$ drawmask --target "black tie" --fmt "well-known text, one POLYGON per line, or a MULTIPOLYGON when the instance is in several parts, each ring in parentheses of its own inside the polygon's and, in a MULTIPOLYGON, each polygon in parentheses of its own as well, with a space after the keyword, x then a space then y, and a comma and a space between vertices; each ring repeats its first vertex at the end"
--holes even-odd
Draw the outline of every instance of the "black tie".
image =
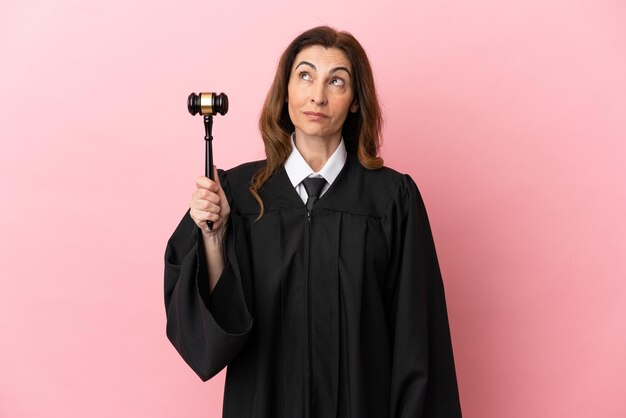
POLYGON ((326 184, 326 180, 321 177, 308 177, 303 180, 303 184, 308 194, 308 198, 306 204, 307 209, 310 213, 315 203, 321 195, 322 190, 326 184))

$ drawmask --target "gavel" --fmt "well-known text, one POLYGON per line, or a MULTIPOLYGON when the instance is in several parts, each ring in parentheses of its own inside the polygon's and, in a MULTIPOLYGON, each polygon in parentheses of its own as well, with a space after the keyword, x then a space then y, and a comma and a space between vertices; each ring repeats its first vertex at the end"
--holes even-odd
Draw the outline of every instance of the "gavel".
MULTIPOLYGON (((202 114, 205 130, 205 176, 214 181, 213 171, 212 134, 213 115, 218 114, 225 115, 228 110, 228 97, 223 93, 217 94, 213 92, 202 92, 198 94, 192 93, 188 96, 187 105, 188 110, 191 115, 202 114)), ((208 229, 212 229, 213 221, 207 221, 208 229)))

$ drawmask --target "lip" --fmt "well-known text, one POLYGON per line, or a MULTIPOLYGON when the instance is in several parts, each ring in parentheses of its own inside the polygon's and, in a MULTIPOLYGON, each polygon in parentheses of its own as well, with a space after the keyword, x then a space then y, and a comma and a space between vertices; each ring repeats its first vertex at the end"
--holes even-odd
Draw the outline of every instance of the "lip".
POLYGON ((302 112, 311 119, 316 120, 321 120, 325 118, 328 118, 328 115, 325 114, 320 112, 304 111, 306 112, 302 112))

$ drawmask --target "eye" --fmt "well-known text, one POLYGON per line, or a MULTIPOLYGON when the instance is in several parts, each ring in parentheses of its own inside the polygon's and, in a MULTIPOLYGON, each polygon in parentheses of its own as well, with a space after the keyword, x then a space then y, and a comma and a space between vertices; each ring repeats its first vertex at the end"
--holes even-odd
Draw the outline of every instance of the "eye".
POLYGON ((333 78, 331 81, 331 85, 336 86, 343 86, 345 85, 345 81, 343 79, 339 78, 333 78))
POLYGON ((311 80, 311 76, 308 72, 304 71, 300 71, 302 72, 299 72, 298 77, 303 80, 311 80))

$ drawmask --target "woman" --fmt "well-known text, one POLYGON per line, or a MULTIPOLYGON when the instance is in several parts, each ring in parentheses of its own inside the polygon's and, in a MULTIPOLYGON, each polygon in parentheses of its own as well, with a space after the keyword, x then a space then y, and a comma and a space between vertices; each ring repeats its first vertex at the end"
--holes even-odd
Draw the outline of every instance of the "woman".
POLYGON ((443 287, 427 217, 419 192, 411 178, 384 167, 378 154, 381 119, 371 68, 363 48, 350 34, 319 26, 298 36, 283 53, 259 121, 267 158, 217 174, 215 183, 205 177, 198 178, 189 209, 169 241, 166 251, 165 292, 168 338, 193 370, 206 381, 228 365, 223 416, 269 418, 328 417, 461 417, 443 287))

